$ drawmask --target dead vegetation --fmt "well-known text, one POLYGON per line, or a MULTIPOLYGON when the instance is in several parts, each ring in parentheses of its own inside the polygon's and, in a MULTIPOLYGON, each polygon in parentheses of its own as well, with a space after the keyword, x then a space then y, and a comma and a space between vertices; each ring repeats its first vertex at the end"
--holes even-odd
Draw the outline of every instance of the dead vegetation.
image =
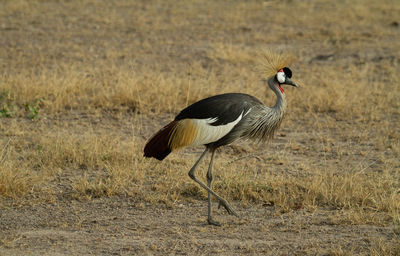
MULTIPOLYGON (((259 52, 265 49, 292 52, 298 58, 291 68, 301 88, 286 90, 289 102, 288 114, 277 139, 267 145, 255 145, 245 142, 223 149, 216 162, 215 190, 242 206, 272 207, 274 214, 283 215, 306 211, 310 213, 328 212, 325 220, 334 225, 372 225, 392 228, 395 238, 399 236, 400 214, 400 114, 399 35, 398 20, 400 8, 394 1, 348 1, 332 4, 322 1, 304 2, 280 1, 251 2, 229 1, 228 8, 224 3, 192 1, 188 3, 161 1, 144 2, 118 1, 83 2, 43 1, 0 1, 0 206, 6 209, 47 203, 54 204, 71 200, 86 201, 110 197, 133 198, 152 207, 161 203, 174 209, 181 204, 205 200, 206 194, 187 177, 187 172, 197 155, 197 149, 179 152, 160 162, 142 158, 142 150, 145 140, 183 107, 206 96, 226 92, 238 91, 255 95, 268 104, 272 104, 275 98, 262 84, 257 69, 259 52)), ((396 255, 400 251, 391 238, 376 238, 364 249, 338 244, 333 248, 322 250, 318 245, 297 251, 301 254, 317 254, 321 250, 330 255, 348 255, 361 252, 373 255, 396 255)), ((260 251, 245 244, 249 253, 260 251)))

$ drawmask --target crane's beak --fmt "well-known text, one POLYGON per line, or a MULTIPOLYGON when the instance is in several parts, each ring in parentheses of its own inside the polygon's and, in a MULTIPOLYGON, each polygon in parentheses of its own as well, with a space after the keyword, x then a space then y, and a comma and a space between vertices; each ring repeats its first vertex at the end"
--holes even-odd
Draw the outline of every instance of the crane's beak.
POLYGON ((299 87, 296 83, 291 80, 290 78, 286 77, 284 84, 291 85, 295 87, 299 87))

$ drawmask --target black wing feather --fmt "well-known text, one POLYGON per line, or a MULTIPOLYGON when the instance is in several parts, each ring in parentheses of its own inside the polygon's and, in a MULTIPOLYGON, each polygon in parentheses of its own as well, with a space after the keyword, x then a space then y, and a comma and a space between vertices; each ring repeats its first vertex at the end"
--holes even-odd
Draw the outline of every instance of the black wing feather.
POLYGON ((258 104, 262 104, 259 100, 252 96, 247 94, 235 93, 229 93, 225 94, 218 95, 203 99, 187 107, 180 112, 175 118, 175 120, 188 119, 197 119, 218 118, 215 122, 210 125, 216 126, 223 125, 232 122, 237 119, 240 114, 247 111, 254 105, 258 104))

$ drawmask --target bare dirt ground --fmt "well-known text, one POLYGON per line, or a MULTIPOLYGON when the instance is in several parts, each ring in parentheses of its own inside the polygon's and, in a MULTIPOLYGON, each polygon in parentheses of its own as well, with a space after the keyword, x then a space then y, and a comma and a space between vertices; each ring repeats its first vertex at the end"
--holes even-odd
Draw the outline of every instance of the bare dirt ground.
POLYGON ((117 198, 97 199, 89 202, 65 201, 59 204, 43 204, 32 207, 16 208, 2 211, 1 222, 3 233, 8 238, 1 251, 3 255, 20 255, 21 253, 31 255, 91 255, 130 255, 134 254, 145 255, 211 255, 215 254, 228 255, 258 254, 273 255, 316 255, 367 254, 372 247, 379 251, 379 243, 394 242, 395 236, 391 227, 384 227, 373 225, 354 225, 331 223, 326 212, 321 210, 311 213, 301 211, 275 216, 273 207, 262 207, 258 206, 244 207, 234 204, 239 214, 244 217, 240 220, 225 215, 217 216, 223 223, 222 227, 208 226, 205 222, 205 203, 201 202, 179 204, 170 209, 163 206, 146 205, 131 198, 117 198))
MULTIPOLYGON (((334 4, 326 1, 187 1, 21 1, 0 1, 0 255, 353 255, 400 255, 400 88, 400 32, 399 28, 400 6, 396 1, 342 1, 334 4), (261 83, 256 61, 259 51, 265 48, 294 53, 298 59, 293 65, 293 79, 301 85, 300 89, 285 88, 288 99, 288 113, 276 138, 266 145, 242 142, 219 149, 215 164, 215 190, 230 201, 241 218, 230 216, 214 202, 215 219, 221 223, 222 227, 206 226, 206 195, 186 174, 203 148, 186 149, 172 154, 163 162, 142 158, 143 146, 147 139, 185 106, 209 95, 232 91, 250 93, 272 106, 275 97, 261 83)), ((198 176, 204 179, 207 163, 201 163, 198 176)))

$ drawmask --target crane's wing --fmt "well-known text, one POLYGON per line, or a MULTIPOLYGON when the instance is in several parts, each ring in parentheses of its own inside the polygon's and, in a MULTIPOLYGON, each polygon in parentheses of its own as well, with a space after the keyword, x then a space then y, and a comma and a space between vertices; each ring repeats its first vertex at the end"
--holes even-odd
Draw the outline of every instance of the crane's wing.
POLYGON ((147 142, 144 151, 144 156, 149 157, 153 157, 159 160, 163 159, 174 150, 183 147, 190 146, 205 145, 216 142, 228 134, 243 118, 250 110, 254 106, 262 103, 254 97, 246 94, 232 93, 219 95, 204 99, 193 104, 184 109, 178 114, 174 120, 159 131, 147 142))
POLYGON ((227 93, 206 98, 195 103, 182 110, 174 119, 178 121, 184 119, 205 119, 209 120, 209 124, 213 126, 217 126, 224 125, 231 123, 238 119, 240 115, 244 116, 248 112, 251 107, 255 105, 262 104, 259 100, 254 97, 250 95, 238 93, 227 93))
POLYGON ((193 104, 183 110, 176 116, 175 121, 178 123, 171 134, 169 144, 172 149, 189 146, 205 145, 216 142, 231 132, 234 127, 247 115, 252 107, 263 103, 252 96, 246 94, 234 93, 230 93, 215 96, 204 99, 193 104))

